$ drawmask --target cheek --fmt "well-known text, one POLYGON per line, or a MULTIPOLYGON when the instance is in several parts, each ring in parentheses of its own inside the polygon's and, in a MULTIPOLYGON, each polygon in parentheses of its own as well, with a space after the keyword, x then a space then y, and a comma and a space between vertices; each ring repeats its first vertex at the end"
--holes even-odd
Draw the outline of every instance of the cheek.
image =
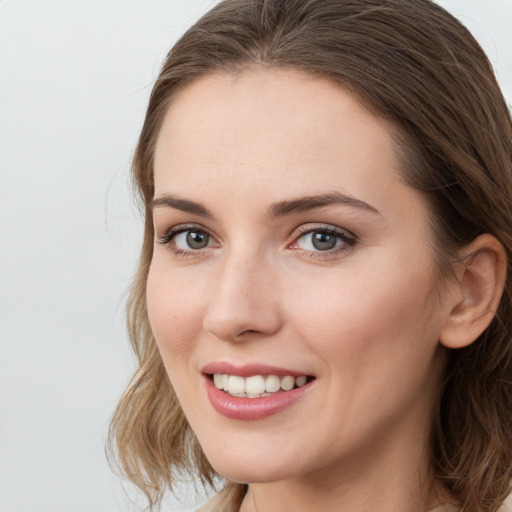
POLYGON ((381 258, 378 267, 365 266, 362 272, 345 271, 317 277, 313 285, 304 278, 297 284, 302 290, 302 294, 290 289, 286 301, 288 314, 293 315, 300 330, 299 334, 327 363, 335 357, 342 358, 345 364, 350 361, 372 358, 389 357, 390 350, 398 349, 402 354, 419 350, 416 344, 431 341, 429 351, 438 339, 437 326, 432 310, 431 289, 431 277, 427 266, 413 266, 404 262, 387 265, 381 258))
POLYGON ((157 260, 152 263, 148 276, 146 297, 149 321, 160 351, 167 367, 168 354, 172 354, 172 360, 181 360, 189 355, 195 347, 190 341, 196 339, 202 327, 202 320, 206 306, 204 298, 206 294, 200 282, 183 278, 183 273, 170 271, 157 260))
POLYGON ((431 279, 428 270, 414 270, 400 265, 401 278, 386 271, 383 265, 377 273, 367 267, 363 277, 354 272, 316 281, 316 285, 300 297, 291 293, 287 297, 289 319, 293 316, 294 332, 292 338, 300 340, 302 350, 307 350, 318 363, 315 368, 322 377, 325 389, 323 410, 333 411, 326 429, 337 442, 344 443, 344 439, 367 439, 363 434, 393 423, 413 411, 428 411, 442 371, 441 362, 438 358, 438 317, 433 312, 430 294, 431 279), (340 424, 339 417, 351 419, 340 424))

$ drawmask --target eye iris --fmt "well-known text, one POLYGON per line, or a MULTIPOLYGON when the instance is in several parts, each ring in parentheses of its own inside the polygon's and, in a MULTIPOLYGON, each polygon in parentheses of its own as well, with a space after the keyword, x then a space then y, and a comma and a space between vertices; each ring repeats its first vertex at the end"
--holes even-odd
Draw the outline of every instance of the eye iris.
POLYGON ((209 239, 209 235, 201 232, 189 231, 186 236, 186 241, 188 246, 193 249, 200 249, 204 248, 208 246, 209 239))
POLYGON ((312 234, 312 243, 315 248, 322 251, 329 250, 336 246, 336 236, 325 232, 316 232, 312 234))

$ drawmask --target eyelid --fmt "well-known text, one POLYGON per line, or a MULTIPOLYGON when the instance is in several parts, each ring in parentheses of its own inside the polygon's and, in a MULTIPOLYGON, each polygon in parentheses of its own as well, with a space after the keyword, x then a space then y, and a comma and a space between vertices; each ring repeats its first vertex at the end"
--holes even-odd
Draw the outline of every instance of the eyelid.
POLYGON ((294 233, 294 237, 297 238, 302 235, 309 233, 323 230, 329 232, 345 235, 350 238, 357 239, 357 238, 353 233, 346 229, 331 224, 319 223, 308 223, 300 226, 296 229, 294 233))
MULTIPOLYGON (((350 250, 358 243, 358 238, 349 230, 331 224, 319 223, 307 223, 298 227, 291 235, 292 241, 285 246, 288 248, 306 254, 312 258, 328 258, 350 250), (306 235, 314 232, 323 232, 331 234, 337 238, 341 239, 342 243, 330 249, 324 250, 314 250, 302 248, 296 246, 299 240, 306 235)), ((198 257, 203 255, 207 251, 220 245, 216 236, 211 230, 198 223, 184 223, 175 225, 166 231, 163 236, 156 237, 156 241, 160 244, 168 247, 169 250, 177 256, 184 257, 198 257), (187 231, 193 231, 205 233, 211 238, 213 244, 203 248, 193 249, 194 248, 182 249, 172 243, 176 236, 187 231)))
POLYGON ((195 230, 199 232, 203 232, 215 239, 216 238, 208 229, 203 226, 199 224, 193 223, 184 223, 175 225, 165 231, 163 235, 159 237, 157 235, 158 242, 163 244, 167 243, 175 236, 183 232, 195 230))
POLYGON ((163 236, 157 237, 157 242, 165 247, 176 257, 188 259, 204 256, 203 255, 211 249, 219 246, 217 238, 211 231, 200 224, 194 223, 184 223, 173 226, 165 232, 163 236), (192 231, 204 233, 209 236, 212 242, 214 243, 203 248, 193 249, 194 248, 184 249, 180 248, 173 243, 176 237, 188 231, 192 231))
POLYGON ((318 258, 324 257, 326 258, 331 257, 341 252, 345 252, 353 248, 358 243, 358 239, 353 233, 346 229, 329 224, 316 224, 310 223, 299 226, 293 234, 293 241, 287 247, 305 253, 309 253, 311 257, 318 258), (311 250, 295 247, 300 239, 306 235, 314 232, 325 232, 334 235, 343 241, 342 245, 338 245, 331 249, 323 251, 319 250, 311 250))

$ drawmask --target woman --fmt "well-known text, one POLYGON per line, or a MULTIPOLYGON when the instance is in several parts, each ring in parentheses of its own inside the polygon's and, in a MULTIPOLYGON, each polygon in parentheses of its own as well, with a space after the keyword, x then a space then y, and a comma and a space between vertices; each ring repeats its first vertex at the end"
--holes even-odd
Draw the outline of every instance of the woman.
POLYGON ((224 0, 196 23, 171 50, 154 88, 133 164, 134 178, 145 205, 145 235, 140 264, 128 305, 130 334, 140 365, 114 416, 111 433, 123 469, 155 505, 180 474, 191 474, 210 484, 218 474, 230 483, 201 510, 231 511, 330 510, 369 511, 498 511, 510 489, 512 444, 510 275, 506 270, 512 247, 512 129, 510 116, 487 59, 468 31, 441 8, 427 0, 224 0))

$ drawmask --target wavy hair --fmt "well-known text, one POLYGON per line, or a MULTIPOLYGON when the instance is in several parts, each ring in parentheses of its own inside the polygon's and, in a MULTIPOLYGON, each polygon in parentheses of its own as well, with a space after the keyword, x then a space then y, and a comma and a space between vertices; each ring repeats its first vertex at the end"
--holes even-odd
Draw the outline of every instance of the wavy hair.
MULTIPOLYGON (((456 252, 482 233, 490 233, 501 242, 512 262, 512 126, 510 114, 485 53, 466 28, 445 10, 429 0, 224 0, 214 7, 183 35, 167 56, 151 94, 148 109, 133 161, 133 179, 142 200, 145 224, 141 258, 128 300, 128 329, 139 367, 113 415, 110 430, 110 450, 125 475, 144 491, 152 508, 176 479, 190 474, 211 485, 215 476, 185 418, 167 376, 148 322, 145 293, 154 240, 152 218, 149 206, 154 194, 153 159, 155 144, 165 112, 178 92, 203 76, 219 71, 237 73, 251 67, 291 68, 329 80, 352 92, 373 114, 388 121, 394 127, 402 164, 402 175, 410 186, 422 192, 430 207, 433 245, 440 283, 449 274, 456 252)), ((492 325, 471 346, 450 352, 447 370, 433 418, 431 441, 431 466, 465 511, 496 512, 509 492, 512 473, 512 306, 511 301, 512 277, 508 271, 503 296, 492 325)))

